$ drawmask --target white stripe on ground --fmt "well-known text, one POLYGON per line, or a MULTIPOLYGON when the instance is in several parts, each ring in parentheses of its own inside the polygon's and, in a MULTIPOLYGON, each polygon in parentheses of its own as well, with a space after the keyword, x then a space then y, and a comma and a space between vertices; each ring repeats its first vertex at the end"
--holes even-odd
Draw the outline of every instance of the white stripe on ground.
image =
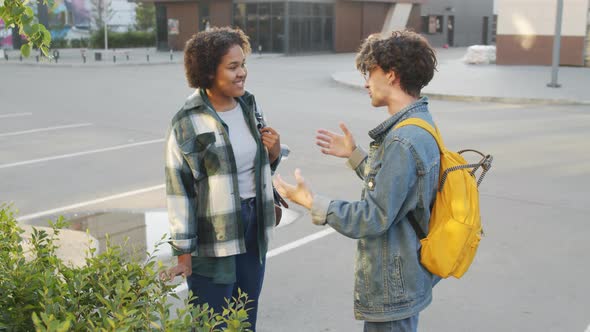
POLYGON ((30 116, 33 114, 31 113, 11 113, 9 114, 0 114, 0 118, 20 117, 26 116, 30 116))
MULTIPOLYGON (((319 239, 329 235, 335 233, 335 229, 330 228, 315 233, 272 250, 267 253, 267 259, 280 255, 284 253, 302 246, 311 242, 319 239)), ((177 294, 181 292, 187 291, 187 286, 186 282, 182 282, 173 290, 177 294)))
POLYGON ((297 248, 306 244, 324 237, 336 232, 333 228, 329 228, 305 237, 280 247, 272 250, 267 253, 267 258, 271 258, 297 248))
POLYGON ((123 149, 145 145, 164 142, 164 139, 156 139, 158 140, 153 140, 134 143, 115 146, 110 147, 79 152, 49 157, 30 160, 12 163, 4 164, 0 164, 0 169, 14 167, 55 160, 82 156, 92 154, 105 152, 123 149))
MULTIPOLYGON (((106 201, 113 200, 165 188, 164 184, 154 186, 127 192, 75 204, 31 214, 22 216, 16 219, 21 222, 44 216, 56 214, 86 206, 101 203, 106 201)), ((329 228, 310 235, 272 250, 267 253, 267 258, 271 258, 292 250, 336 232, 333 228, 329 228)), ((284 223, 282 222, 279 227, 292 223, 296 218, 294 214, 286 213, 284 223)), ((188 286, 184 282, 174 289, 176 293, 186 291, 188 286)))
POLYGON ((590 324, 589 324, 585 331, 586 332, 590 332, 590 324))
POLYGON ((44 216, 56 214, 75 209, 108 201, 144 193, 157 190, 164 189, 166 185, 162 184, 160 185, 154 186, 131 191, 126 192, 93 200, 83 202, 61 207, 53 209, 35 213, 22 216, 16 219, 21 222, 44 216))
POLYGON ((4 133, 0 133, 0 137, 14 136, 19 135, 33 133, 48 131, 58 130, 63 129, 76 128, 90 126, 93 124, 91 123, 80 123, 82 124, 77 124, 58 126, 41 128, 28 130, 14 132, 4 133))

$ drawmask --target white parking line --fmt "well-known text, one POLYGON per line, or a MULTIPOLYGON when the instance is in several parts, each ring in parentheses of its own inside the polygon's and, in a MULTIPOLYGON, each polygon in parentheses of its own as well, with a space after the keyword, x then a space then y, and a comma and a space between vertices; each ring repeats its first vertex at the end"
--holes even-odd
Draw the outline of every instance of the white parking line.
MULTIPOLYGON (((329 228, 310 235, 300 239, 287 244, 278 248, 272 250, 267 253, 267 259, 274 257, 304 245, 311 242, 332 234, 336 232, 333 228, 329 228)), ((177 294, 188 290, 186 282, 181 282, 173 291, 177 294)))
POLYGON ((18 221, 25 221, 44 216, 60 213, 82 207, 96 204, 108 201, 126 197, 130 196, 144 193, 156 190, 164 189, 166 185, 162 184, 160 185, 154 186, 131 191, 126 192, 93 200, 88 201, 70 205, 57 208, 40 212, 22 216, 17 218, 18 221))
POLYGON ((586 332, 590 332, 590 324, 589 324, 585 331, 586 332))
POLYGON ((329 228, 324 230, 310 235, 290 243, 280 247, 272 250, 267 253, 267 259, 281 254, 299 247, 311 242, 329 235, 336 232, 333 228, 329 228))
POLYGON ((64 129, 75 128, 90 126, 93 124, 91 123, 79 123, 81 124, 76 124, 59 126, 47 127, 21 131, 5 133, 0 133, 0 137, 14 136, 19 135, 33 133, 48 131, 64 129))
POLYGON ((20 117, 26 116, 30 116, 33 114, 31 113, 11 113, 9 114, 0 114, 0 118, 20 117))
POLYGON ((97 153, 106 152, 145 145, 164 142, 164 139, 156 139, 158 140, 153 140, 122 145, 105 148, 86 151, 68 154, 36 159, 19 162, 4 164, 0 164, 0 169, 8 168, 18 166, 26 165, 43 162, 75 157, 97 153))

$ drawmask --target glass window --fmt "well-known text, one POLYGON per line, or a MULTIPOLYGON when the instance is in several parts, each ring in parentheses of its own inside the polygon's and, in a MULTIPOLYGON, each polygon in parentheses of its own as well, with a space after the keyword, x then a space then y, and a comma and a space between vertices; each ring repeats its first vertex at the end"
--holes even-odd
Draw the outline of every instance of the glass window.
POLYGON ((270 16, 266 15, 267 16, 259 16, 258 25, 258 39, 259 43, 256 47, 256 51, 265 52, 269 52, 271 48, 271 23, 270 16), (260 46, 260 49, 257 47, 260 46))
POLYGON ((303 20, 301 28, 301 50, 304 51, 310 51, 312 50, 311 37, 311 18, 307 17, 303 19, 303 20))
POLYGON ((324 38, 323 43, 324 41, 324 49, 327 50, 332 50, 333 48, 333 19, 332 17, 328 17, 324 19, 324 38))
POLYGON ((310 30, 311 36, 311 46, 312 50, 322 50, 323 48, 323 44, 322 23, 322 19, 319 17, 314 17, 312 18, 311 19, 311 32, 310 30))
POLYGON ((246 11, 247 15, 246 16, 246 28, 244 32, 249 36, 253 51, 256 52, 259 43, 257 31, 258 31, 257 8, 257 4, 247 4, 246 11))
POLYGON ((270 15, 270 3, 259 3, 258 6, 258 15, 262 17, 262 16, 266 16, 270 15))
POLYGON ((248 17, 249 15, 256 16, 257 14, 258 4, 247 4, 246 6, 246 10, 248 17))
POLYGON ((291 2, 290 4, 289 2, 290 14, 292 16, 298 16, 300 17, 305 15, 305 8, 304 8, 306 4, 304 3, 297 3, 291 2))
POLYGON ((279 53, 285 52, 283 49, 284 45, 284 20, 279 16, 273 16, 271 20, 272 24, 272 52, 279 53))
POLYGON ((300 32, 301 20, 300 18, 294 17, 295 18, 291 18, 290 22, 289 33, 289 51, 293 53, 296 53, 300 51, 300 44, 301 36, 300 32))
POLYGON ((312 16, 321 16, 322 14, 322 4, 312 4, 312 16))
POLYGON ((332 4, 321 4, 320 7, 320 15, 323 16, 333 16, 332 12, 333 6, 332 4))
POLYGON ((271 11, 273 16, 284 16, 284 14, 285 8, 284 3, 271 3, 272 7, 271 6, 271 11))
POLYGON ((246 5, 244 4, 235 4, 234 7, 234 21, 233 25, 245 31, 245 25, 246 9, 246 5))

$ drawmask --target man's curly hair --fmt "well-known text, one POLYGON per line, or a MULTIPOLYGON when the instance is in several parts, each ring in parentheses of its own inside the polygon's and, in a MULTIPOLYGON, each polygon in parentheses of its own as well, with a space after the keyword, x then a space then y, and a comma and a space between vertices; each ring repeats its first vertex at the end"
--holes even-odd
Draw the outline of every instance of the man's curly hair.
POLYGON ((207 89, 212 87, 217 68, 219 65, 223 56, 235 45, 239 45, 246 55, 250 53, 251 49, 248 37, 242 30, 224 27, 222 28, 213 28, 209 30, 199 32, 191 37, 186 43, 184 51, 184 59, 185 73, 189 86, 193 88, 202 88, 207 89))
POLYGON ((419 34, 409 30, 395 31, 388 36, 384 37, 379 34, 370 35, 362 44, 356 58, 356 67, 361 73, 366 74, 377 66, 386 72, 393 70, 400 79, 400 83, 402 90, 414 97, 419 97, 422 89, 430 82, 433 77, 437 64, 436 56, 434 51, 425 38, 419 34))

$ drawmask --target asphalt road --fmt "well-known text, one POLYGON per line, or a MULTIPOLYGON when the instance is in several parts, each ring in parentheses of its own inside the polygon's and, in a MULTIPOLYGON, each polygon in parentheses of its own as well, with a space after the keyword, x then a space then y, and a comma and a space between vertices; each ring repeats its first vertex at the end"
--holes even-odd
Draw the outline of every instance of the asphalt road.
MULTIPOLYGON (((479 149, 494 155, 494 166, 481 187, 481 201, 485 235, 473 266, 462 280, 444 280, 435 288, 433 304, 421 314, 420 331, 585 331, 590 325, 590 243, 587 239, 590 189, 590 106, 551 106, 431 101, 431 109, 449 147, 479 149)), ((160 209, 165 207, 163 184, 163 140, 170 120, 191 90, 187 87, 181 65, 117 66, 59 68, 18 66, 2 64, 0 70, 0 202, 13 202, 23 222, 41 218, 52 213, 114 209, 160 209)), ((341 86, 331 80, 330 73, 353 69, 353 55, 343 54, 296 57, 250 57, 247 88, 255 94, 271 125, 280 131, 283 142, 292 148, 292 156, 280 167, 280 173, 289 179, 295 167, 300 167, 314 190, 341 199, 358 199, 362 185, 341 160, 322 155, 314 145, 314 131, 321 127, 335 130, 339 121, 347 123, 361 145, 370 143, 365 133, 387 117, 385 109, 372 109, 366 94, 361 91, 341 86)), ((354 241, 332 233, 269 258, 259 317, 259 331, 361 331, 362 324, 353 320, 352 303, 354 241)), ((295 223, 277 230, 272 248, 279 248, 326 229, 311 224, 309 215, 304 214, 295 223)))

